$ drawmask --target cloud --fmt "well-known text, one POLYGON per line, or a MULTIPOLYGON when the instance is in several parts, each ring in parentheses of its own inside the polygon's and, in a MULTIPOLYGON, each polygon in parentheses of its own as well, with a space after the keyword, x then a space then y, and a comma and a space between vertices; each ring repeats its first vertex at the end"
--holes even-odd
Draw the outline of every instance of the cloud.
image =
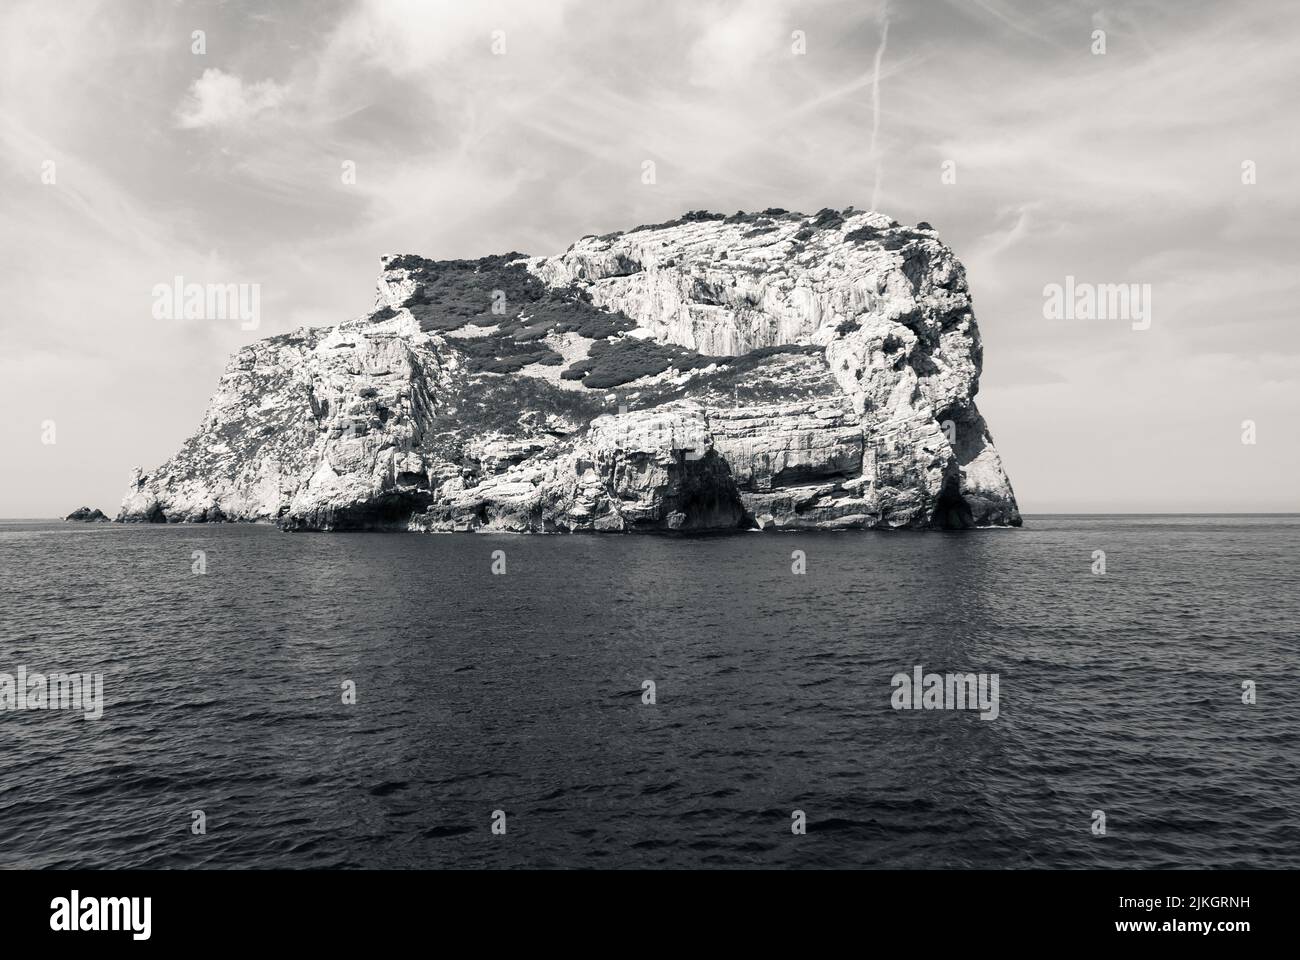
POLYGON ((870 206, 871 211, 877 209, 881 180, 881 163, 877 142, 880 123, 880 85, 882 64, 888 40, 889 20, 887 14, 882 17, 882 26, 880 42, 873 61, 872 87, 872 125, 869 151, 874 163, 874 178, 870 206))
POLYGON ((1030 235, 1031 226, 1031 215, 1035 208, 1036 204, 1022 204, 1007 212, 1016 216, 1015 222, 1009 228, 992 231, 981 238, 979 245, 965 258, 968 267, 974 267, 978 264, 992 272, 996 258, 1030 235))
POLYGON ((790 30, 784 29, 783 22, 787 12, 770 3, 757 2, 738 6, 732 9, 701 7, 695 29, 699 37, 688 53, 690 83, 701 87, 728 88, 746 80, 757 66, 786 53, 790 42, 790 30))
MULTIPOLYGON (((445 258, 508 251, 556 253, 577 237, 670 218, 688 209, 805 209, 873 204, 903 221, 931 221, 967 265, 986 351, 981 401, 1026 507, 1085 496, 1123 508, 1133 488, 1167 489, 1167 465, 1222 437, 1213 423, 1230 391, 1246 416, 1300 423, 1292 369, 1300 349, 1294 261, 1300 209, 1288 172, 1300 166, 1300 144, 1281 93, 1300 83, 1300 62, 1281 38, 1299 22, 1296 8, 1270 0, 1241 0, 1227 21, 1204 3, 1144 3, 1131 10, 1106 9, 1107 55, 1089 52, 1096 0, 970 0, 890 4, 888 47, 883 49, 884 0, 682 0, 613 4, 592 0, 339 0, 279 7, 270 26, 234 4, 206 4, 202 26, 221 41, 206 60, 190 52, 191 10, 164 0, 135 4, 12 0, 0 5, 0 172, 7 176, 1 244, 0 405, 13 413, 0 447, 29 450, 33 422, 58 417, 66 480, 43 448, 27 460, 33 469, 0 492, 0 513, 66 512, 70 500, 111 504, 130 465, 158 463, 194 425, 232 345, 304 324, 346 319, 369 309, 379 255, 405 251, 445 258), (159 325, 148 312, 151 284, 174 277, 263 284, 263 329, 159 325), (1042 287, 1069 274, 1094 282, 1152 282, 1156 303, 1153 329, 1137 334, 1125 324, 1050 324, 1042 318, 1042 287), (1091 481, 1060 465, 1084 458, 1096 468, 1091 481), (1241 163, 1258 163, 1258 185, 1241 184, 1241 163), (41 183, 44 162, 57 160, 58 184, 41 183), (807 33, 806 55, 792 53, 792 30, 807 33), (644 160, 657 163, 657 184, 641 183, 644 160), (956 163, 956 183, 940 183, 942 161, 956 163), (493 53, 493 31, 505 31, 504 53, 493 53), (103 432, 99 446, 70 441, 103 432)), ((1281 503, 1300 453, 1275 427, 1256 453, 1272 457, 1250 504, 1281 503)), ((1208 461, 1206 482, 1229 491, 1240 470, 1208 461)))
POLYGON ((239 77, 215 68, 208 68, 192 86, 188 97, 177 112, 178 126, 188 129, 241 127, 261 113, 276 108, 285 99, 286 89, 270 79, 247 85, 239 77))
MULTIPOLYGON (((322 76, 348 84, 355 83, 364 69, 377 68, 399 78, 423 78, 449 63, 478 60, 482 80, 489 72, 495 33, 500 32, 508 58, 541 57, 554 68, 562 65, 552 58, 555 41, 563 40, 564 19, 576 0, 550 0, 536 3, 513 0, 478 0, 472 4, 455 0, 358 0, 328 33, 320 59, 322 76)), ((444 72, 438 79, 455 81, 444 72)))

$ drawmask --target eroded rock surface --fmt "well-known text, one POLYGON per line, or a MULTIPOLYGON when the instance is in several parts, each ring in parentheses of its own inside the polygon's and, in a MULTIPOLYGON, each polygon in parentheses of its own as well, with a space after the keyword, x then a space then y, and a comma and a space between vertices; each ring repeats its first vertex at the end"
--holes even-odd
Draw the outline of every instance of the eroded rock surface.
POLYGON ((975 405, 982 351, 963 268, 927 225, 906 228, 877 213, 825 210, 813 217, 771 210, 733 217, 701 213, 620 234, 583 238, 562 255, 433 262, 413 255, 385 258, 373 314, 326 329, 303 329, 246 346, 231 360, 199 428, 172 459, 149 474, 136 470, 118 519, 151 522, 266 520, 294 530, 366 529, 552 531, 610 531, 1019 525, 1020 513, 988 430, 975 405))

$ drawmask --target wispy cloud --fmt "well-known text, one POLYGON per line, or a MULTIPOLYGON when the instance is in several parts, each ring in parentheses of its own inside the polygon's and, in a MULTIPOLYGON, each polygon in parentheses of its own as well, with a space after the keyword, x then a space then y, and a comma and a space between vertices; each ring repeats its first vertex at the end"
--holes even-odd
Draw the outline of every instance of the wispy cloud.
POLYGON ((871 88, 872 110, 872 125, 869 151, 873 160, 875 171, 870 207, 873 210, 877 209, 881 179, 881 164, 877 140, 880 126, 880 90, 882 66, 888 40, 889 22, 887 8, 882 17, 880 42, 874 57, 871 88))

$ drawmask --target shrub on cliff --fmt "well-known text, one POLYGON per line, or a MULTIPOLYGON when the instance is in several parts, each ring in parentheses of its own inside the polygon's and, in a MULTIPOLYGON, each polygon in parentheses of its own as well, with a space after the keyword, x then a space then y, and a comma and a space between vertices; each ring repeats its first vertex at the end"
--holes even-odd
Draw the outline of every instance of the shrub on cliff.
POLYGON ((519 340, 510 335, 499 332, 484 337, 449 339, 449 343, 463 355, 470 370, 477 372, 500 373, 514 373, 529 363, 557 364, 563 362, 563 358, 544 344, 533 341, 519 340))
POLYGON ((592 345, 588 357, 573 364, 560 375, 565 379, 581 379, 585 387, 592 389, 606 389, 629 383, 642 377, 658 375, 671 368, 683 371, 701 368, 717 362, 720 358, 707 356, 673 345, 626 337, 615 340, 598 341, 592 345))
POLYGON ((532 305, 528 311, 529 317, 524 328, 531 330, 548 323, 555 333, 572 332, 591 339, 602 340, 633 329, 637 324, 620 311, 603 311, 576 294, 564 295, 550 295, 532 305))
POLYGON ((859 244, 868 243, 875 243, 888 250, 898 250, 905 246, 912 238, 900 232, 887 232, 869 225, 865 225, 844 235, 846 241, 859 244))
POLYGON ((459 328, 472 319, 491 322, 504 316, 517 316, 527 305, 543 298, 547 293, 545 286, 517 262, 523 255, 512 252, 473 260, 434 261, 409 255, 392 258, 385 266, 385 270, 405 269, 417 285, 415 293, 404 303, 425 330, 446 330, 459 328), (493 307, 498 304, 505 309, 505 314, 493 313, 493 307))
POLYGON ((842 226, 844 219, 842 215, 836 210, 829 208, 824 208, 818 212, 812 223, 813 229, 833 229, 837 230, 842 226))

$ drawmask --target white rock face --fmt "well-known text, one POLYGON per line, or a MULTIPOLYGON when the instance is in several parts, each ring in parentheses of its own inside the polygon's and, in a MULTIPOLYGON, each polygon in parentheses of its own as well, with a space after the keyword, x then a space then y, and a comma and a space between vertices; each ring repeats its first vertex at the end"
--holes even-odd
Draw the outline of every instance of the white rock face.
POLYGON ((327 329, 303 330, 251 344, 232 358, 196 434, 160 469, 132 479, 118 519, 140 521, 274 520, 287 529, 599 531, 1019 525, 1020 514, 991 438, 975 404, 982 353, 962 266, 927 227, 903 228, 880 214, 824 211, 815 218, 773 211, 742 217, 691 214, 674 223, 580 241, 561 256, 433 263, 415 257, 385 258, 374 314, 327 329))

